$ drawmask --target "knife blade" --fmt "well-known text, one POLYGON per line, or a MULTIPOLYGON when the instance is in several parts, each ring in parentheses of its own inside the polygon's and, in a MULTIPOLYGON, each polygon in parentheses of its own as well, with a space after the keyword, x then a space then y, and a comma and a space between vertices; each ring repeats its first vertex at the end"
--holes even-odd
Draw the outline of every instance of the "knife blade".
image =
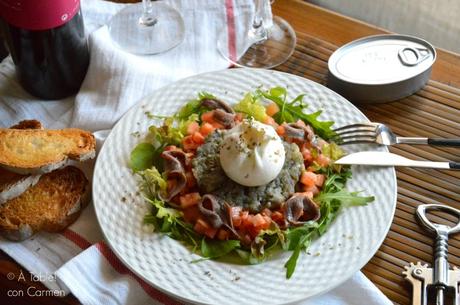
POLYGON ((415 167, 426 168, 447 169, 451 169, 460 170, 460 163, 454 162, 446 162, 424 161, 412 160, 396 154, 388 152, 370 151, 366 151, 362 152, 352 153, 345 156, 334 162, 335 164, 344 165, 361 165, 384 166, 396 166, 415 167))

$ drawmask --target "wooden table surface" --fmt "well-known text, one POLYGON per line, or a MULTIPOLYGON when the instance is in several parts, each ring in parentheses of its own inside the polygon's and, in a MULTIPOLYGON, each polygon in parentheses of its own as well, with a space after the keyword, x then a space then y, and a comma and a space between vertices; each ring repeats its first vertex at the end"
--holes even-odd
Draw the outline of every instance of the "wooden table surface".
MULTIPOLYGON (((460 208, 460 172, 416 169, 397 169, 398 187, 398 202, 393 224, 383 244, 373 258, 362 270, 370 280, 375 283, 395 304, 411 304, 411 290, 401 274, 403 267, 412 262, 432 263, 432 239, 416 222, 414 216, 415 209, 419 204, 432 203, 440 203, 460 208)), ((414 95, 399 101, 372 106, 358 106, 370 119, 387 124, 400 136, 447 137, 460 137, 460 55, 438 49, 438 57, 433 69, 431 79, 425 87, 414 95)), ((322 84, 326 84, 328 58, 337 47, 355 39, 372 34, 386 33, 386 31, 326 10, 299 0, 280 0, 274 2, 273 9, 275 14, 284 18, 294 27, 299 37, 295 53, 286 63, 276 69, 305 77, 322 84)), ((64 298, 42 297, 6 298, 6 291, 13 289, 25 290, 32 285, 40 289, 44 289, 42 285, 29 281, 12 281, 7 278, 8 273, 12 272, 17 276, 22 272, 29 274, 4 253, 0 253, 0 304, 7 304, 55 304, 79 304, 72 295, 64 298)), ((402 145, 390 148, 392 152, 415 159, 460 161, 460 155, 457 149, 402 145)), ((460 239, 454 236, 449 239, 449 263, 456 266, 460 266, 460 239)), ((444 220, 451 224, 452 219, 446 216, 444 220)), ((440 221, 440 217, 435 218, 440 221)))

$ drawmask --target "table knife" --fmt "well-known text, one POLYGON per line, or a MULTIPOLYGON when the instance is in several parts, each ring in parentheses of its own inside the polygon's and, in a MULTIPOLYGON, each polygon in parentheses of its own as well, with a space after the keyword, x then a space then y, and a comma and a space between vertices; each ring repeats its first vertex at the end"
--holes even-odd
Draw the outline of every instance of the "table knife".
POLYGON ((424 161, 412 160, 396 154, 388 152, 370 151, 366 151, 362 152, 352 153, 341 158, 335 162, 335 164, 346 165, 361 165, 384 166, 394 166, 417 167, 426 168, 447 169, 451 169, 460 170, 460 163, 454 162, 444 162, 424 161))

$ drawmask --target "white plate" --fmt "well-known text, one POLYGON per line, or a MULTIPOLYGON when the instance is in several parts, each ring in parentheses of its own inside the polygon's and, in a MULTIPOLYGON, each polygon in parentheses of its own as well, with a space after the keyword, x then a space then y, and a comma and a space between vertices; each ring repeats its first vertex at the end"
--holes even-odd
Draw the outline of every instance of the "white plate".
MULTIPOLYGON (((396 176, 393 168, 353 167, 353 178, 348 184, 348 190, 364 190, 363 194, 374 195, 377 200, 364 207, 355 207, 344 210, 324 235, 313 243, 308 252, 301 254, 294 274, 290 280, 286 280, 284 264, 292 252, 282 253, 259 265, 238 265, 208 260, 197 263, 189 262, 200 257, 193 254, 181 243, 156 233, 142 224, 143 217, 150 210, 139 194, 136 179, 130 172, 127 164, 131 150, 143 139, 132 135, 139 131, 143 136, 150 125, 157 122, 147 118, 146 111, 157 114, 169 115, 177 111, 181 105, 193 98, 201 91, 207 91, 230 103, 238 101, 245 93, 262 85, 266 87, 281 86, 288 88, 290 99, 302 93, 309 94, 305 99, 311 106, 311 110, 323 109, 322 119, 335 120, 336 126, 368 120, 359 110, 345 99, 328 89, 316 83, 300 77, 275 71, 248 69, 232 69, 191 77, 159 89, 128 112, 116 125, 107 139, 98 157, 94 174, 93 197, 97 218, 109 244, 117 256, 135 273, 160 290, 184 301, 196 303, 221 304, 281 304, 294 302, 323 293, 339 285, 363 267, 374 254, 383 241, 391 224, 396 204, 396 176)), ((387 150, 381 147, 361 145, 360 149, 387 150)), ((347 151, 355 151, 359 148, 348 146, 347 151)))

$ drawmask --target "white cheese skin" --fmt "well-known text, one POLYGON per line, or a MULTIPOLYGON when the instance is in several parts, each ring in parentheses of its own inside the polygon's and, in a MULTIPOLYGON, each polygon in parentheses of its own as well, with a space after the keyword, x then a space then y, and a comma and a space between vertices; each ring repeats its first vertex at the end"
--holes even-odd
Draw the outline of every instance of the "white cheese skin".
POLYGON ((245 120, 225 133, 222 145, 220 151, 220 163, 227 176, 234 181, 242 185, 251 187, 265 185, 277 177, 283 167, 285 159, 285 150, 281 139, 276 132, 273 127, 254 120, 245 120))

